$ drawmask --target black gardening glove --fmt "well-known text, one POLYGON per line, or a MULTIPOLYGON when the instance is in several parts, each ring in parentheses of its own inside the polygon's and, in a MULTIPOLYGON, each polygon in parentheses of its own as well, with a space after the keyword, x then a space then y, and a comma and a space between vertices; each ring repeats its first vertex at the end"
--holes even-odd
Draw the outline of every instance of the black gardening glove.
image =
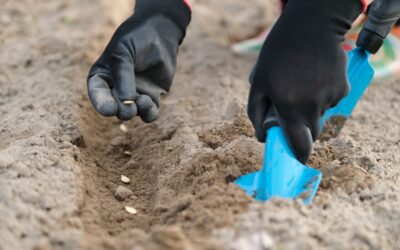
POLYGON ((104 52, 90 71, 88 79, 88 90, 90 99, 96 110, 104 116, 116 116, 122 120, 128 120, 138 115, 146 122, 151 122, 157 119, 159 115, 158 110, 160 95, 169 91, 175 73, 178 48, 183 39, 191 17, 190 8, 181 0, 137 0, 134 14, 118 28, 104 52))
POLYGON ((400 18, 400 0, 376 0, 368 7, 368 18, 358 38, 357 45, 366 49, 371 53, 375 53, 379 50, 382 45, 384 40, 389 33, 391 29, 394 25, 400 18))
POLYGON ((271 106, 275 107, 279 122, 285 133, 291 147, 299 161, 305 163, 311 154, 313 140, 317 140, 320 130, 320 119, 325 111, 338 103, 349 92, 349 86, 347 78, 347 56, 341 45, 344 40, 345 33, 350 29, 352 23, 362 11, 363 6, 359 0, 289 0, 282 14, 266 40, 250 78, 251 86, 248 108, 248 113, 256 132, 257 139, 263 143, 266 138, 266 129, 263 125, 267 112, 271 106))

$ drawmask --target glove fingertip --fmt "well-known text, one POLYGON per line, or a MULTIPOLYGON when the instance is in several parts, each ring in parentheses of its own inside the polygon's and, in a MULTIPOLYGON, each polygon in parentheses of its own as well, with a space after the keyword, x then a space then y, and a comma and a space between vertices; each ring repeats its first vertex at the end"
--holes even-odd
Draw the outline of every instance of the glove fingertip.
POLYGON ((151 110, 145 115, 142 115, 141 118, 143 122, 147 123, 151 123, 155 121, 159 118, 159 113, 158 109, 155 108, 151 110))
POLYGON ((110 90, 106 81, 99 76, 95 75, 88 79, 88 90, 89 98, 96 111, 105 117, 109 117, 117 115, 118 111, 118 105, 113 96, 110 90))
POLYGON ((94 106, 97 112, 106 117, 109 117, 117 115, 118 111, 118 104, 113 100, 108 100, 110 101, 105 101, 95 102, 94 106))
POLYGON ((313 137, 311 131, 304 123, 300 125, 283 125, 284 129, 289 145, 293 151, 293 152, 296 157, 301 163, 305 164, 311 156, 313 143, 313 137))
POLYGON ((127 105, 123 104, 118 98, 115 89, 113 89, 112 92, 112 94, 117 104, 118 110, 117 118, 123 121, 127 121, 132 119, 133 118, 137 115, 138 111, 137 105, 134 103, 127 105))
POLYGON ((138 113, 142 120, 146 123, 150 123, 158 119, 159 115, 159 111, 157 106, 148 95, 141 95, 137 98, 136 102, 138 109, 138 113))
POLYGON ((127 121, 132 119, 133 118, 137 115, 137 107, 135 104, 129 105, 120 104, 119 107, 118 118, 123 121, 127 121))

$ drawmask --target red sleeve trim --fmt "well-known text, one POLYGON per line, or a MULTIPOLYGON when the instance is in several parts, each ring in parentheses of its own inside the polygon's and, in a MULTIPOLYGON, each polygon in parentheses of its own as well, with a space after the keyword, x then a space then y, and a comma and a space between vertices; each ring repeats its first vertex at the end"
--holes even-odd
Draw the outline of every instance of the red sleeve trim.
MULTIPOLYGON (((189 0, 183 0, 183 1, 187 6, 190 10, 191 11, 192 11, 191 6, 189 2, 189 0)), ((367 0, 365 0, 365 1, 366 1, 367 0)))
POLYGON ((368 6, 368 1, 366 0, 360 0, 363 5, 363 12, 364 14, 367 10, 368 6))

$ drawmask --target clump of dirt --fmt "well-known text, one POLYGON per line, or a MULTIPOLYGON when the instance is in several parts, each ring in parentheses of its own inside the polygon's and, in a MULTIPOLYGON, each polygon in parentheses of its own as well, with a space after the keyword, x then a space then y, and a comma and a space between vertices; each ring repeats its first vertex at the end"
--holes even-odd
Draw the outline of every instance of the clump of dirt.
POLYGON ((324 178, 321 184, 321 188, 327 190, 334 190, 340 188, 344 190, 347 194, 351 194, 355 192, 359 193, 365 189, 372 188, 373 184, 373 179, 367 171, 360 167, 356 165, 335 165, 337 166, 327 164, 327 166, 320 169, 324 176, 324 178))
POLYGON ((226 122, 218 126, 216 126, 200 134, 199 137, 201 141, 211 148, 214 149, 221 147, 224 143, 229 143, 241 136, 252 137, 254 136, 254 130, 247 116, 244 115, 242 110, 242 114, 238 116, 231 122, 226 122))
POLYGON ((48 2, 29 0, 14 1, 6 0, 0 10, 0 106, 0 215, 0 249, 270 249, 392 249, 399 245, 398 239, 400 224, 400 183, 399 130, 395 128, 400 124, 399 84, 375 85, 366 95, 338 138, 315 143, 315 152, 309 164, 324 172, 324 180, 313 205, 307 208, 298 201, 276 200, 266 203, 255 202, 232 183, 238 176, 259 170, 263 155, 263 144, 257 143, 244 111, 249 87, 247 78, 254 63, 253 59, 235 55, 224 45, 253 33, 273 18, 259 6, 279 9, 279 5, 269 6, 272 2, 262 0, 240 1, 223 0, 217 1, 193 0, 193 20, 184 43, 180 48, 179 65, 171 94, 162 100, 160 120, 147 125, 136 119, 125 124, 126 129, 121 130, 121 121, 104 118, 95 113, 87 98, 85 80, 90 66, 97 58, 117 26, 132 10, 131 1, 60 0, 48 2), (121 181, 121 175, 127 176, 131 182, 121 181), (130 214, 125 207, 133 208, 130 214))
MULTIPOLYGON (((120 235, 127 231, 138 230, 151 235, 160 234, 153 230, 159 226, 168 231, 165 226, 172 225, 172 231, 165 237, 176 237, 180 238, 182 233, 173 226, 178 225, 193 238, 204 237, 209 232, 216 228, 222 228, 233 224, 237 215, 246 210, 247 206, 252 200, 236 186, 231 183, 239 176, 250 171, 254 171, 259 165, 262 154, 258 147, 254 147, 254 140, 250 132, 244 133, 249 126, 242 127, 245 118, 242 112, 237 115, 233 122, 225 122, 223 126, 225 130, 232 133, 219 133, 220 141, 227 139, 228 143, 216 149, 205 147, 197 151, 188 159, 181 160, 183 147, 178 141, 182 140, 187 132, 187 128, 176 126, 165 132, 156 125, 147 125, 137 121, 127 125, 127 133, 121 132, 117 123, 113 130, 111 143, 100 145, 92 139, 97 137, 92 133, 97 131, 88 121, 89 127, 83 130, 88 143, 87 150, 83 157, 89 160, 98 157, 94 162, 93 166, 85 170, 87 180, 86 184, 87 202, 82 212, 82 218, 91 234, 103 234, 103 228, 107 228, 107 234, 114 236, 119 236, 119 240, 139 244, 140 240, 133 237, 125 238, 120 235), (130 177, 130 183, 123 186, 133 193, 121 199, 115 195, 116 190, 121 189, 120 174, 130 177), (131 206, 138 210, 138 214, 131 216, 126 213, 123 206, 131 206), (102 157, 103 153, 107 155, 109 159, 102 157), (129 156, 124 155, 126 151, 130 152, 129 156), (139 136, 136 131, 141 131, 139 136)), ((207 129, 198 133, 206 135, 219 129, 207 129)), ((105 240, 98 238, 98 244, 103 244, 105 240)), ((154 243, 144 242, 145 245, 154 243)))
POLYGON ((357 165, 357 162, 344 153, 345 148, 339 148, 334 145, 324 142, 319 142, 314 149, 314 152, 309 162, 310 166, 320 170, 323 174, 323 179, 321 183, 321 189, 322 191, 342 189, 349 194, 356 192, 361 192, 362 190, 372 188, 373 184, 373 178, 366 170, 357 165))
POLYGON ((339 116, 338 116, 330 118, 328 121, 325 122, 322 133, 321 134, 319 137, 319 140, 324 141, 326 141, 332 138, 336 138, 337 137, 344 126, 346 122, 347 118, 345 117, 339 116))
POLYGON ((319 147, 314 147, 314 149, 313 154, 312 154, 308 163, 309 165, 310 166, 314 168, 319 169, 323 168, 326 164, 327 162, 331 162, 335 160, 338 154, 338 152, 330 145, 325 143, 323 146, 319 147))

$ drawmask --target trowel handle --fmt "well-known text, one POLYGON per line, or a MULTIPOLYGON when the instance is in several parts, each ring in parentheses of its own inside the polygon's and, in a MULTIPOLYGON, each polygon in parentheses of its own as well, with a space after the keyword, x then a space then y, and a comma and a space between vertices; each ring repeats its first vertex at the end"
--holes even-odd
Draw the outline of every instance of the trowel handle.
POLYGON ((364 25, 357 42, 357 46, 363 47, 370 52, 374 54, 379 50, 382 45, 384 40, 389 33, 394 24, 399 20, 400 14, 400 0, 376 0, 370 5, 368 13, 368 18, 364 25))
POLYGON ((278 117, 276 113, 275 109, 272 105, 268 111, 263 126, 265 131, 267 131, 267 136, 265 146, 265 151, 270 153, 264 154, 264 165, 271 159, 266 159, 267 155, 271 156, 277 154, 277 152, 269 151, 274 149, 268 146, 272 140, 274 145, 278 144, 282 146, 282 151, 278 154, 280 158, 285 159, 289 157, 297 160, 293 152, 288 143, 283 131, 280 127, 278 117))
POLYGON ((279 126, 279 123, 278 118, 276 114, 275 108, 272 106, 268 109, 267 115, 264 121, 263 127, 265 131, 266 131, 273 127, 279 126))

